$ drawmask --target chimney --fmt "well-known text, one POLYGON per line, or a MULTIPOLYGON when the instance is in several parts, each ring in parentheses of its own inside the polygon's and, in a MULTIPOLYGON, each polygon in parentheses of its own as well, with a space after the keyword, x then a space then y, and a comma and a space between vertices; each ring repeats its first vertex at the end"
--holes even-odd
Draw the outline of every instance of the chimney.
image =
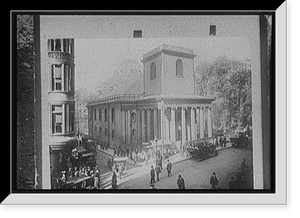
POLYGON ((136 38, 142 38, 142 30, 134 30, 133 33, 133 37, 136 38))
POLYGON ((210 30, 209 35, 212 36, 216 36, 216 25, 210 25, 210 30))

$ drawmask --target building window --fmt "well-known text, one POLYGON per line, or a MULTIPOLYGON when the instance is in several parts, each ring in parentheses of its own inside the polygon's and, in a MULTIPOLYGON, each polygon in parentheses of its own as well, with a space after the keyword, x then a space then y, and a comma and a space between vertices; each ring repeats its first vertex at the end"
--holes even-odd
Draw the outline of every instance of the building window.
POLYGON ((62 127, 63 121, 62 123, 63 116, 63 112, 62 105, 52 105, 52 134, 58 133, 62 133, 62 127))
POLYGON ((61 51, 61 46, 62 48, 61 41, 60 39, 59 39, 55 39, 54 42, 54 51, 61 51))
POLYGON ((115 123, 115 110, 113 107, 111 110, 111 117, 112 123, 115 123))
POLYGON ((109 129, 105 128, 105 138, 109 137, 108 136, 108 130, 109 129))
POLYGON ((134 111, 131 115, 131 121, 134 122, 136 121, 136 113, 134 111))
POLYGON ((58 90, 59 91, 63 90, 62 89, 62 65, 58 65, 54 64, 53 66, 52 64, 52 91, 58 90))
POLYGON ((65 52, 71 54, 73 54, 73 48, 72 39, 50 39, 48 42, 48 51, 54 51, 65 52))
POLYGON ((94 109, 94 119, 95 121, 97 117, 96 116, 96 109, 94 109))
POLYGON ((72 67, 67 64, 64 64, 64 88, 65 90, 63 91, 73 91, 73 72, 72 67))
POLYGON ((99 127, 99 134, 103 133, 102 132, 102 127, 99 127))
POLYGON ((154 62, 152 62, 150 68, 150 80, 151 80, 156 78, 156 66, 154 62))
POLYGON ((59 105, 51 105, 51 113, 52 115, 51 120, 52 130, 52 134, 61 133, 66 133, 73 132, 75 127, 74 122, 75 124, 75 104, 63 104, 59 105))
POLYGON ((75 113, 75 104, 65 104, 65 131, 66 133, 71 132, 75 131, 74 130, 75 113))
POLYGON ((102 119, 102 115, 101 117, 102 110, 100 109, 99 109, 99 121, 103 120, 102 119))
POLYGON ((106 108, 104 112, 104 116, 105 122, 108 122, 108 109, 106 108))
POLYGON ((111 135, 112 133, 112 139, 115 140, 116 138, 115 130, 113 128, 111 135))
POLYGON ((55 64, 51 65, 51 80, 52 78, 51 87, 51 91, 74 91, 74 87, 73 68, 67 64, 55 64))
POLYGON ((179 77, 183 77, 183 65, 182 60, 178 59, 176 62, 176 76, 179 77))
POLYGON ((94 128, 94 132, 96 135, 97 131, 97 126, 95 126, 94 128))

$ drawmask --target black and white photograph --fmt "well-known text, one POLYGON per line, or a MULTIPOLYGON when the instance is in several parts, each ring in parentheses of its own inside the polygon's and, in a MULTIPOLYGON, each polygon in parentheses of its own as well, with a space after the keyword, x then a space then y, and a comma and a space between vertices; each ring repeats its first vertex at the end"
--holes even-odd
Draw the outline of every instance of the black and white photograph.
MULTIPOLYGON (((161 203, 164 197, 158 195, 195 196, 186 202, 191 203, 197 197, 195 204, 218 202, 237 203, 255 202, 254 195, 279 195, 272 200, 279 204, 284 202, 286 180, 283 176, 286 170, 282 164, 278 169, 277 161, 285 161, 285 146, 278 149, 275 140, 275 48, 275 30, 278 21, 276 12, 199 12, 195 13, 121 12, 46 12, 13 13, 14 60, 16 112, 15 141, 12 145, 12 192, 18 194, 90 194, 101 197, 95 202, 100 204, 104 202, 101 196, 106 196, 106 202, 112 202, 112 196, 119 194, 119 202, 130 203, 139 202, 137 198, 125 200, 125 194, 154 195, 146 200, 141 199, 140 203, 161 203), (232 200, 226 200, 226 194, 233 194, 232 200), (204 194, 210 196, 205 203, 204 194), (242 195, 245 200, 238 200, 242 195)), ((181 200, 168 196, 171 204, 181 200)))

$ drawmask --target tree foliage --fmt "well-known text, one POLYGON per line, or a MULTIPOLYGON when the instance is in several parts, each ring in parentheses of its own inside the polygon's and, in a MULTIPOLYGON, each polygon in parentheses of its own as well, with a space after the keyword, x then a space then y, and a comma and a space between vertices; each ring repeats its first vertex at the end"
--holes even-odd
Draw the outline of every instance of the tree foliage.
POLYGON ((224 57, 220 57, 210 64, 205 64, 201 67, 199 66, 196 71, 197 75, 199 76, 196 80, 196 85, 200 95, 207 95, 214 96, 216 99, 213 103, 214 127, 220 127, 231 126, 234 120, 244 126, 251 125, 252 104, 251 87, 251 70, 248 69, 242 61, 230 60, 223 56, 224 57))
POLYGON ((16 23, 17 22, 16 28, 17 40, 16 48, 17 46, 17 65, 16 70, 17 78, 17 170, 17 176, 16 181, 18 190, 25 189, 34 189, 34 183, 35 170, 34 159, 34 85, 33 56, 33 15, 17 15, 16 23))
POLYGON ((17 65, 19 70, 26 70, 23 68, 32 68, 33 66, 33 16, 31 15, 18 15, 17 18, 17 65))

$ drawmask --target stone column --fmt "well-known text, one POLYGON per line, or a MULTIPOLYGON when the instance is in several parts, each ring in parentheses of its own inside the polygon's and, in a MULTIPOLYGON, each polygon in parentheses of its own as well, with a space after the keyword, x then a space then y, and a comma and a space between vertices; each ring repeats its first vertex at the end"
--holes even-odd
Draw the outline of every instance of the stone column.
POLYGON ((165 141, 165 137, 166 139, 165 134, 165 118, 164 105, 162 105, 161 108, 161 117, 160 115, 161 119, 160 121, 161 123, 161 138, 162 146, 162 150, 163 152, 165 141))
POLYGON ((186 125, 185 114, 185 110, 182 106, 181 113, 181 121, 182 137, 182 143, 183 145, 186 141, 186 125))
POLYGON ((142 135, 141 139, 142 143, 145 142, 145 111, 143 108, 141 111, 141 135, 142 135))
POLYGON ((154 138, 158 138, 157 129, 158 131, 158 121, 157 123, 158 115, 157 117, 158 113, 157 115, 158 111, 158 110, 156 107, 154 110, 154 116, 153 114, 154 118, 154 138))
POLYGON ((175 121, 175 108, 171 108, 171 115, 170 130, 170 138, 171 142, 175 142, 176 140, 176 136, 175 121))
POLYGON ((122 127, 122 139, 125 143, 126 141, 126 119, 125 112, 126 114, 125 110, 122 110, 121 114, 122 120, 122 125, 121 123, 122 127))
POLYGON ((130 144, 131 142, 131 111, 129 108, 127 111, 127 143, 130 144))
POLYGON ((196 139, 195 134, 195 111, 193 107, 192 106, 190 112, 191 110, 191 139, 194 140, 196 139))
POLYGON ((207 118, 208 122, 207 120, 208 130, 208 137, 212 137, 212 124, 211 113, 211 109, 213 108, 209 107, 208 108, 207 118))
POLYGON ((164 119, 165 117, 165 140, 167 143, 170 139, 170 123, 168 119, 168 108, 165 108, 164 119))
POLYGON ((204 138, 204 107, 200 107, 199 119, 200 125, 200 139, 203 138, 204 138))
POLYGON ((151 110, 150 107, 147 111, 147 142, 149 142, 151 138, 151 121, 150 123, 151 117, 151 110))

